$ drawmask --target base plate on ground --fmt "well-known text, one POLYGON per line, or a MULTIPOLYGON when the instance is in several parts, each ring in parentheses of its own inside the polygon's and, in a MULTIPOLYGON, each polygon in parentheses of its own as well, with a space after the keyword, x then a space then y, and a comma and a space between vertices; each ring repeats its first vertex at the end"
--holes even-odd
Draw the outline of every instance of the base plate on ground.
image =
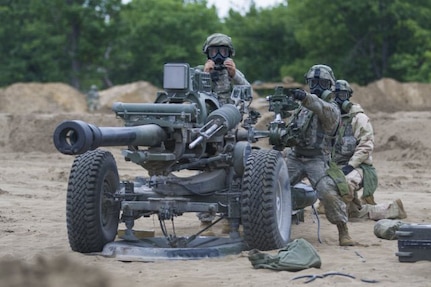
POLYGON ((241 238, 235 239, 221 237, 203 236, 199 236, 187 243, 188 238, 178 238, 176 242, 178 247, 170 247, 168 240, 164 237, 154 237, 142 239, 135 242, 123 240, 111 242, 105 245, 103 251, 97 255, 115 258, 121 261, 140 261, 144 262, 160 260, 194 260, 214 257, 218 257, 240 253, 246 249, 246 245, 241 238))

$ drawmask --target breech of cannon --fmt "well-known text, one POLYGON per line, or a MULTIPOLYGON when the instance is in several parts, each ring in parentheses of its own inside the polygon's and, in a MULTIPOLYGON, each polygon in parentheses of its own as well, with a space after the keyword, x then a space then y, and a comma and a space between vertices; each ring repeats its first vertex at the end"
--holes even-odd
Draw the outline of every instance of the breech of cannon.
POLYGON ((93 150, 99 147, 106 146, 126 146, 130 145, 137 146, 158 146, 167 138, 165 131, 158 125, 152 124, 130 127, 100 127, 78 120, 72 120, 60 123, 56 128, 53 135, 54 144, 58 151, 64 154, 73 155, 85 153, 86 151, 93 150))

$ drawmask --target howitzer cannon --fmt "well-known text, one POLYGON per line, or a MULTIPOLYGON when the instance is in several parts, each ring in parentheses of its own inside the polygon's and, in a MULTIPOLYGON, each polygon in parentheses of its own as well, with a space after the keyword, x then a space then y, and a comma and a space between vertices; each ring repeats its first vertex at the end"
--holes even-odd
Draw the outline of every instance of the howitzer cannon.
POLYGON ((178 237, 173 227, 169 232, 164 222, 189 212, 205 212, 219 217, 214 224, 224 218, 228 220, 230 228, 228 242, 241 242, 242 246, 264 250, 282 248, 290 239, 292 200, 286 163, 279 151, 253 148, 252 144, 262 137, 268 137, 269 132, 255 130, 254 126, 260 114, 248 108, 252 99, 251 86, 234 86, 231 96, 232 104, 221 105, 216 94, 211 92, 211 79, 209 74, 190 68, 188 64, 166 64, 164 70, 164 90, 158 93, 154 103, 114 103, 112 108, 116 115, 125 121, 125 127, 98 127, 78 120, 64 121, 54 131, 53 140, 56 147, 63 154, 76 155, 70 174, 67 193, 67 227, 70 246, 75 251, 85 253, 101 251, 106 244, 115 240, 120 222, 125 224, 126 229, 121 238, 128 242, 135 243, 140 241, 135 235, 134 226, 136 220, 157 215, 164 236, 162 245, 172 248, 191 248, 203 229, 189 237, 178 237), (122 153, 125 159, 143 167, 148 173, 148 177, 142 176, 132 180, 120 180, 115 160, 111 152, 98 148, 106 146, 126 146, 122 153), (174 172, 191 170, 193 175, 177 176, 174 172), (240 224, 243 228, 243 234, 238 233, 240 224))

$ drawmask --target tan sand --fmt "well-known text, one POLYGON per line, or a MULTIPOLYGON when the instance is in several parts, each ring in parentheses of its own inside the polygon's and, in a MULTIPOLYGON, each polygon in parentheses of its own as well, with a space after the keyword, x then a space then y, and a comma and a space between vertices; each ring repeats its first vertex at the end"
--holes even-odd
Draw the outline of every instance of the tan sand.
MULTIPOLYGON (((8 102, 9 110, 2 105, 0 111, 0 286, 219 286, 302 286, 305 280, 291 281, 293 277, 305 274, 319 274, 331 271, 343 272, 354 275, 356 279, 333 276, 315 280, 307 286, 429 286, 431 278, 431 262, 401 263, 395 254, 398 248, 396 240, 390 241, 377 238, 373 233, 374 221, 348 223, 351 235, 360 245, 352 247, 339 247, 336 227, 328 223, 325 217, 321 216, 320 244, 317 239, 317 225, 307 208, 304 223, 292 226, 292 238, 305 238, 316 248, 322 260, 322 268, 310 269, 295 273, 253 269, 247 257, 247 252, 221 258, 186 261, 136 262, 125 263, 109 258, 81 254, 71 251, 68 244, 65 214, 67 180, 73 157, 58 154, 52 146, 52 130, 63 119, 81 119, 101 125, 120 124, 111 113, 90 115, 85 112, 85 96, 78 93, 65 98, 76 104, 72 104, 51 92, 40 96, 38 87, 22 85, 26 90, 30 89, 34 97, 29 97, 15 87, 13 102, 7 89, 0 90, 0 104, 8 102), (379 280, 377 284, 364 283, 360 279, 379 280), (55 100, 57 105, 48 107, 44 104, 55 100)), ((429 86, 419 89, 415 83, 408 88, 387 79, 387 83, 376 83, 364 94, 375 93, 381 97, 374 101, 372 96, 364 97, 363 106, 372 108, 371 117, 376 137, 375 165, 379 174, 379 188, 375 194, 376 202, 385 202, 401 198, 408 215, 404 222, 431 224, 431 206, 429 202, 431 189, 431 151, 429 143, 431 136, 431 121, 429 95, 424 93, 429 90, 429 86), (382 96, 375 91, 380 87, 393 88, 382 96), (399 91, 415 89, 416 94, 399 96, 399 91), (384 107, 389 100, 390 111, 384 107), (401 105, 402 99, 412 99, 401 105), (391 93, 398 95, 391 101, 391 93)), ((120 175, 126 177, 144 174, 143 170, 131 163, 126 163, 121 157, 120 148, 109 148, 117 159, 120 175)), ((177 229, 187 231, 199 224, 193 213, 176 219, 177 229)), ((142 227, 158 230, 158 224, 156 218, 146 220, 142 227)), ((359 92, 353 96, 360 98, 359 92)))

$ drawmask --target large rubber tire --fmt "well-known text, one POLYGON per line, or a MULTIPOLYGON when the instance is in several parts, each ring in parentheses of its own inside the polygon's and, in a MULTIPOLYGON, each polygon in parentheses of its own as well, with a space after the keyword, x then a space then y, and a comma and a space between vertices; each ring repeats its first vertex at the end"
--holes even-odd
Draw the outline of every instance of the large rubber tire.
POLYGON ((243 178, 243 183, 241 201, 242 224, 244 233, 243 237, 249 248, 263 250, 270 250, 283 248, 290 240, 292 213, 291 191, 287 165, 280 152, 273 150, 253 150, 247 160, 243 178))
POLYGON ((110 152, 101 150, 94 150, 85 153, 76 157, 72 166, 68 184, 66 210, 68 237, 70 246, 72 250, 83 253, 97 252, 102 251, 105 244, 114 240, 117 233, 119 221, 119 217, 121 205, 118 201, 114 201, 114 194, 119 186, 119 176, 115 160, 110 152))

